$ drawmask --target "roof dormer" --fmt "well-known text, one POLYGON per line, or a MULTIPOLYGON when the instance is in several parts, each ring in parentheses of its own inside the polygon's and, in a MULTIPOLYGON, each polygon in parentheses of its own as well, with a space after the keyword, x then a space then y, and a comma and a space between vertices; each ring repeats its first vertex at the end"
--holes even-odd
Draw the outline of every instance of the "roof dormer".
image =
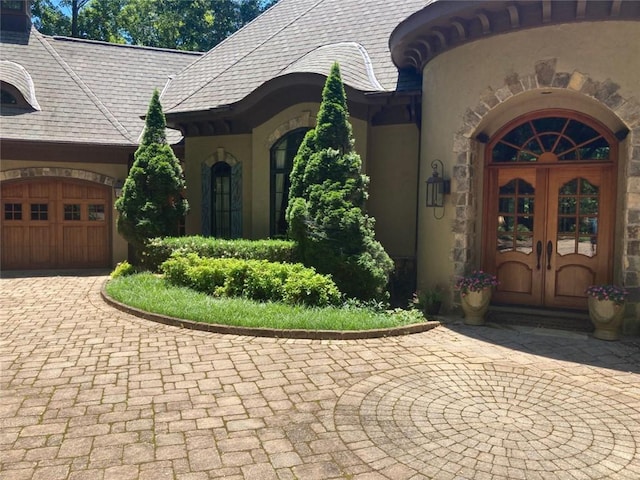
POLYGON ((36 97, 34 84, 31 76, 27 70, 21 65, 14 62, 2 60, 0 63, 0 88, 2 96, 1 101, 3 107, 13 107, 38 111, 41 109, 36 97))

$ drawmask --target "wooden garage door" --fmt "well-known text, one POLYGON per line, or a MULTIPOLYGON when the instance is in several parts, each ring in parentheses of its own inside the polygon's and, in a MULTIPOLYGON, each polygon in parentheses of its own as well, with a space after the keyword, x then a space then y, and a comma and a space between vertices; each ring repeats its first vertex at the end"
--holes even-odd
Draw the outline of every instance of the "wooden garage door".
POLYGON ((2 206, 1 229, 1 266, 2 270, 17 269, 68 268, 85 268, 106 267, 110 266, 110 232, 111 188, 86 182, 57 179, 38 179, 2 183, 1 191, 2 206))

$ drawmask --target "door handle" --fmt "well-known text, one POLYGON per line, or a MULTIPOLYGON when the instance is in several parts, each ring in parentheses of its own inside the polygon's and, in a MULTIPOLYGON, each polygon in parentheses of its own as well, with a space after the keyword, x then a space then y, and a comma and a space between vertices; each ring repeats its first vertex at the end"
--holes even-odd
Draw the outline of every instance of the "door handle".
POLYGON ((551 270, 551 257, 553 250, 553 245, 551 240, 549 240, 546 247, 547 259, 547 269, 550 270, 551 270))
POLYGON ((540 270, 541 268, 541 262, 540 264, 541 259, 542 251, 543 250, 542 241, 539 240, 536 245, 537 263, 537 270, 540 270))

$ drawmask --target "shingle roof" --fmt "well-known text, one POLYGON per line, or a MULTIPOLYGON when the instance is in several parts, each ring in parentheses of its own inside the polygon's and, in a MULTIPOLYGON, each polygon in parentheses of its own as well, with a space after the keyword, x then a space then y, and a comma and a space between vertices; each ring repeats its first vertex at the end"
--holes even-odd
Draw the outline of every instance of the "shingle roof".
MULTIPOLYGON (((41 107, 41 111, 26 111, 4 105, 0 119, 2 139, 123 145, 136 145, 145 123, 139 117, 145 114, 153 89, 164 87, 170 75, 181 70, 200 55, 186 52, 119 45, 58 37, 44 36, 32 28, 29 33, 2 32, 0 38, 2 45, 2 59, 17 64, 25 69, 32 78, 36 96, 41 107)), ((171 140, 176 141, 181 137, 174 131, 171 140)))
POLYGON ((217 46, 172 79, 164 97, 165 112, 170 113, 204 110, 238 102, 271 79, 291 73, 304 71, 327 74, 332 61, 340 61, 342 71, 350 72, 343 81, 353 88, 364 91, 391 91, 402 88, 419 87, 399 81, 397 69, 391 61, 388 43, 391 32, 401 21, 434 0, 280 0, 275 6, 217 46))

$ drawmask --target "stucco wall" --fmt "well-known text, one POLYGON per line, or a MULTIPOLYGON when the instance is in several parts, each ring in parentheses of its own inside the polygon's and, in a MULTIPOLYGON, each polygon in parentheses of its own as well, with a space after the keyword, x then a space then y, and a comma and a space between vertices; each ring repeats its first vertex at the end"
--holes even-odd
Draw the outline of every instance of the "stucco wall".
MULTIPOLYGON (((201 164, 213 164, 221 154, 229 155, 242 164, 243 186, 243 238, 264 238, 269 235, 270 207, 270 149, 285 133, 304 127, 309 128, 315 126, 319 103, 304 103, 284 110, 253 130, 253 134, 219 136, 187 137, 185 143, 185 172, 190 210, 186 223, 186 234, 200 234, 202 209, 201 164)), ((360 154, 365 172, 371 177, 369 211, 376 219, 376 235, 393 257, 413 257, 415 248, 415 226, 417 171, 419 133, 416 125, 387 126, 370 128, 367 122, 351 117, 356 151, 360 154)))
POLYGON ((371 127, 367 173, 370 177, 368 212, 376 218, 376 236, 393 258, 406 257, 413 257, 415 253, 415 234, 417 195, 419 131, 416 125, 400 125, 371 127))
POLYGON ((201 175, 203 162, 210 165, 218 160, 231 157, 242 164, 242 215, 243 221, 242 229, 244 237, 251 238, 251 229, 252 197, 250 191, 252 183, 252 135, 239 135, 189 137, 185 138, 185 155, 184 170, 187 188, 187 198, 191 207, 185 223, 187 235, 201 234, 202 230, 201 224, 202 220, 202 180, 201 175))
MULTIPOLYGON (((571 24, 536 28, 492 37, 461 46, 439 56, 426 65, 423 74, 423 96, 421 174, 426 181, 431 161, 438 158, 445 163, 445 175, 453 179, 452 194, 447 200, 445 216, 442 220, 435 220, 430 209, 419 207, 418 283, 423 286, 437 284, 450 286, 463 265, 478 267, 481 247, 482 179, 483 145, 473 140, 481 132, 490 135, 503 124, 525 112, 550 107, 570 108, 592 115, 613 130, 625 126, 631 130, 630 140, 620 145, 620 175, 619 210, 628 208, 633 195, 624 174, 635 159, 633 146, 639 119, 634 98, 640 97, 640 22, 607 22, 571 24)), ((615 247, 619 264, 626 247, 621 239, 615 247)), ((626 221, 623 210, 619 215, 618 226, 626 221)), ((420 198, 424 197, 424 182, 420 182, 420 198)))
MULTIPOLYGON (((47 168, 66 169, 79 172, 79 179, 83 178, 80 172, 90 172, 106 176, 114 180, 120 180, 124 181, 127 175, 127 166, 120 164, 95 164, 72 162, 56 162, 54 166, 51 162, 41 161, 22 161, 8 160, 3 158, 1 163, 0 170, 4 172, 9 170, 44 167, 47 168)), ((112 208, 111 242, 112 240, 112 265, 128 258, 128 246, 126 241, 118 234, 116 226, 117 213, 112 208)), ((115 200, 114 195, 111 199, 115 200)))

